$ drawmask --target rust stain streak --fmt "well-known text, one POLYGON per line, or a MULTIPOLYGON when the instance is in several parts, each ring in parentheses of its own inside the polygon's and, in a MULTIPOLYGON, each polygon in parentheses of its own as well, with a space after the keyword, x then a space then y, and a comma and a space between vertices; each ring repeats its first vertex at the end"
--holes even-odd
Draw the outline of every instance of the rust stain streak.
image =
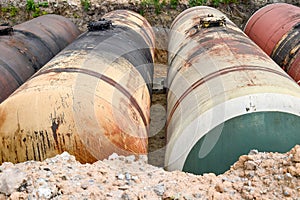
POLYGON ((47 131, 45 131, 47 141, 48 147, 49 149, 51 146, 49 138, 47 131))
POLYGON ((32 140, 32 148, 34 159, 35 161, 36 159, 36 155, 34 142, 32 140))
MULTIPOLYGON (((28 148, 26 144, 25 146, 25 150, 26 160, 29 160, 28 152, 28 148)), ((25 141, 26 141, 26 140, 25 139, 25 141)))
POLYGON ((58 146, 57 129, 58 130, 59 125, 60 121, 55 118, 53 119, 52 120, 52 126, 51 126, 53 137, 57 146, 58 146))
POLYGON ((37 148, 37 152, 39 160, 39 161, 43 160, 41 158, 41 154, 40 149, 38 141, 36 144, 37 148))
POLYGON ((42 131, 40 131, 40 137, 42 137, 42 148, 43 146, 42 150, 44 151, 42 151, 45 156, 46 152, 46 148, 45 139, 44 132, 42 131))

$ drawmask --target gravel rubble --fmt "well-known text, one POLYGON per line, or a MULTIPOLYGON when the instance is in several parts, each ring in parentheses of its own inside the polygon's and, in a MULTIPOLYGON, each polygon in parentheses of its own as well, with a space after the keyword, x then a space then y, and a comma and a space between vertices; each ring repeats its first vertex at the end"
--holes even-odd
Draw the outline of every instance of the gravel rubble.
POLYGON ((82 164, 75 160, 75 157, 65 152, 52 158, 47 159, 42 162, 34 161, 29 161, 22 163, 14 164, 6 162, 0 166, 0 199, 118 199, 162 199, 166 200, 177 199, 252 199, 287 199, 300 200, 300 146, 296 145, 292 150, 285 154, 277 153, 266 153, 253 150, 247 155, 242 155, 237 162, 233 164, 229 170, 223 174, 217 176, 212 173, 208 173, 201 176, 178 171, 168 172, 161 168, 147 164, 147 156, 142 156, 136 160, 133 156, 125 157, 114 154, 106 160, 96 162, 92 164, 82 164))

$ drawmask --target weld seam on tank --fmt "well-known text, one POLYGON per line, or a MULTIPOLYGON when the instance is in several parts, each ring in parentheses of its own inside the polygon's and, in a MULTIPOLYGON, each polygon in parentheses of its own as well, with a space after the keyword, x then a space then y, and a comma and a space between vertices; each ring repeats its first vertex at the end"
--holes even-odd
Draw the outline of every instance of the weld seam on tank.
POLYGON ((193 90, 206 82, 212 80, 210 79, 216 78, 220 75, 224 75, 233 72, 242 70, 253 71, 257 71, 255 70, 262 71, 272 73, 288 79, 292 81, 291 77, 284 73, 276 70, 264 67, 259 66, 255 66, 239 65, 240 66, 236 66, 225 68, 221 69, 223 70, 216 71, 207 75, 206 75, 191 85, 178 99, 172 108, 172 109, 167 120, 166 127, 168 127, 169 122, 180 103, 184 98, 190 94, 193 90))
MULTIPOLYGON (((143 77, 145 81, 147 84, 148 89, 151 95, 152 95, 152 84, 153 80, 150 78, 153 77, 154 71, 154 69, 152 68, 147 68, 147 70, 145 71, 143 67, 142 69, 137 68, 140 73, 143 77), (150 73, 150 77, 145 76, 144 72, 151 72, 150 73)), ((129 61, 129 62, 135 66, 140 66, 139 63, 135 62, 138 61, 133 57, 130 56, 131 53, 135 53, 135 50, 132 51, 125 54, 121 56, 123 57, 129 61)), ((142 50, 140 47, 139 52, 146 51, 145 53, 142 53, 146 55, 151 55, 151 53, 149 49, 142 48, 142 50)), ((126 27, 120 26, 119 25, 115 27, 119 27, 121 28, 125 31, 128 31, 126 27)), ((139 36, 142 41, 144 39, 141 36, 137 35, 138 38, 139 36)), ((148 64, 149 64, 153 63, 153 59, 150 63, 149 61, 148 64)), ((147 45, 147 43, 144 43, 144 45, 147 45)), ((135 32, 132 28, 131 31, 133 31, 135 32)), ((143 63, 146 64, 148 63, 143 63)), ((148 57, 150 56, 146 56, 148 57)))
POLYGON ((165 166, 167 170, 178 170, 198 174, 213 172, 218 174, 228 170, 240 155, 246 154, 253 148, 263 151, 272 151, 283 152, 288 150, 300 141, 299 135, 300 123, 300 88, 281 68, 256 45, 235 25, 222 13, 214 8, 201 6, 185 10, 175 18, 170 32, 168 49, 169 53, 168 60, 170 67, 168 72, 167 117, 166 138, 167 142, 165 158, 165 166), (226 26, 219 23, 223 16, 226 20, 226 26), (200 27, 200 21, 208 22, 205 26, 200 27))
MULTIPOLYGON (((59 38, 59 35, 57 35, 51 32, 51 29, 50 31, 47 27, 43 27, 46 28, 43 30, 47 31, 45 32, 49 34, 51 39, 54 41, 62 41, 57 43, 59 49, 63 49, 68 43, 69 42, 65 41, 61 38, 59 38)), ((66 31, 68 30, 66 29, 65 29, 64 25, 62 28, 66 31)))
POLYGON ((80 33, 79 29, 75 25, 75 24, 68 19, 62 16, 49 14, 50 15, 44 15, 14 26, 12 27, 8 26, 1 36, 0 44, 0 48, 5 50, 1 52, 0 57, 2 60, 2 64, 6 63, 1 67, 6 70, 1 72, 4 74, 0 74, 0 79, 1 83, 0 87, 3 91, 0 95, 0 103, 4 100, 29 78, 32 75, 37 71, 56 54, 69 43, 75 39, 80 33))
MULTIPOLYGON (((207 38, 204 38, 197 41, 200 43, 201 43, 202 48, 198 49, 190 55, 188 55, 188 59, 185 62, 188 64, 192 62, 194 58, 195 59, 197 59, 199 57, 209 49, 215 46, 215 43, 211 43, 209 39, 208 41, 207 38)), ((229 38, 224 38, 217 40, 219 39, 214 39, 215 42, 222 42, 227 41, 225 42, 229 45, 232 43, 237 42, 242 43, 248 45, 252 45, 251 41, 245 41, 241 39, 243 38, 233 38, 229 36, 227 37, 229 38)), ((230 35, 240 33, 237 31, 227 27, 226 30, 230 35), (232 30, 232 32, 230 32, 227 30, 232 30)), ((186 44, 179 48, 179 49, 177 53, 178 54, 180 55, 181 53, 188 44, 186 44)), ((172 66, 174 61, 175 60, 178 58, 175 56, 170 60, 169 65, 172 66)), ((252 53, 253 55, 257 55, 259 53, 257 52, 249 52, 248 55, 252 53)), ((176 70, 178 72, 184 68, 184 66, 182 66, 176 70)), ((169 88, 172 84, 173 80, 169 80, 169 88)), ((288 75, 284 75, 284 73, 281 74, 287 77, 287 78, 291 79, 288 75)), ((216 29, 214 29, 211 33, 217 32, 216 31, 216 29)), ((202 34, 208 34, 209 32, 204 32, 203 30, 204 33, 202 34)), ((221 28, 220 31, 222 31, 221 28)))
MULTIPOLYGON (((152 41, 148 34, 147 33, 144 27, 135 22, 130 22, 133 24, 140 28, 140 29, 144 34, 150 42, 152 41)), ((152 44, 153 46, 155 45, 153 44, 152 44)), ((122 25, 117 25, 120 26, 122 25)))
MULTIPOLYGON (((139 60, 135 59, 136 58, 131 56, 130 57, 131 53, 135 53, 138 48, 140 53, 140 51, 147 51, 145 52, 140 54, 143 54, 147 57, 149 57, 149 54, 152 55, 152 59, 151 61, 145 60, 141 63, 144 64, 149 64, 153 63, 153 56, 150 50, 147 43, 141 35, 137 34, 135 29, 129 26, 131 25, 135 25, 140 30, 141 30, 150 42, 150 45, 153 45, 153 42, 144 27, 133 21, 127 22, 128 24, 124 25, 118 24, 112 24, 111 20, 106 20, 104 17, 97 22, 93 22, 88 25, 89 29, 90 32, 95 31, 104 31, 110 29, 116 28, 120 28, 124 31, 126 32, 130 30, 131 34, 132 34, 136 35, 132 38, 138 39, 137 42, 129 41, 133 48, 132 51, 126 51, 126 54, 122 54, 121 56, 126 59, 134 66, 140 66, 139 60), (145 43, 142 45, 136 46, 141 42, 145 43), (97 30, 97 26, 99 26, 98 29, 100 30, 97 30), (140 46, 144 47, 145 48, 140 48, 140 46), (95 26, 95 28, 92 27, 95 26)), ((151 77, 153 77, 154 72, 154 68, 146 68, 148 69, 143 68, 141 69, 137 68, 140 73, 143 77, 146 83, 149 90, 150 94, 152 94, 152 83, 153 81, 151 77), (150 72, 150 78, 149 76, 147 77, 144 73, 146 72, 150 72)), ((126 16, 119 13, 118 14, 119 10, 117 13, 117 17, 126 16)), ((112 15, 112 19, 117 19, 118 21, 118 18, 113 18, 113 16, 112 15)))
MULTIPOLYGON (((151 25, 147 23, 145 27, 145 24, 141 25, 136 22, 130 21, 132 22, 127 22, 127 25, 126 22, 124 24, 120 23, 117 23, 117 26, 121 26, 129 28, 133 30, 137 27, 137 28, 143 32, 143 36, 145 36, 147 41, 148 43, 149 41, 149 46, 150 46, 154 47, 155 45, 152 37, 151 39, 148 33, 147 34, 147 29, 145 28, 149 28, 151 29, 151 25), (136 27, 133 28, 129 26, 132 26, 132 24, 136 26, 136 27)), ((126 15, 118 14, 117 18, 115 19, 120 20, 119 16, 120 17, 121 16, 125 19, 126 19, 126 15)), ((151 30, 148 30, 151 31, 153 35, 155 33, 151 30)), ((140 18, 139 18, 140 20, 142 19, 140 18)), ((124 22, 124 20, 121 21, 124 22)), ((113 25, 116 26, 116 24, 113 25)), ((109 17, 111 17, 110 15, 109 17)), ((114 19, 113 17, 112 19, 114 19)))
POLYGON ((274 4, 269 4, 259 9, 250 17, 245 26, 244 31, 255 43, 259 46, 280 66, 297 82, 300 84, 300 72, 299 67, 300 53, 299 49, 300 41, 300 26, 300 18, 299 11, 300 13, 300 8, 291 4, 285 3, 272 3, 274 4), (265 27, 269 27, 266 31, 265 27))
POLYGON ((0 66, 1 66, 10 73, 18 84, 19 86, 23 84, 23 81, 13 69, 9 67, 9 65, 4 62, 4 61, 0 59, 0 66))
POLYGON ((31 59, 34 58, 34 55, 29 52, 26 53, 26 51, 24 51, 21 49, 15 46, 13 48, 17 50, 20 54, 21 55, 23 55, 31 64, 32 62, 32 66, 31 66, 32 68, 35 72, 39 70, 40 67, 38 67, 43 65, 37 60, 39 59, 31 59))
MULTIPOLYGON (((109 29, 93 28, 97 31, 88 31, 80 35, 76 40, 57 55, 0 105, 0 153, 1 161, 21 162, 30 159, 44 159, 66 151, 75 156, 78 161, 84 163, 106 158, 113 153, 120 155, 132 155, 147 154, 149 125, 150 121, 151 88, 153 71, 153 49, 154 39, 153 30, 141 31, 137 26, 141 24, 150 27, 143 17, 138 18, 130 11, 122 11, 128 14, 128 19, 138 23, 119 24, 117 23, 109 29), (148 33, 148 37, 142 35, 148 33), (147 38, 152 38, 148 42, 147 38)), ((114 21, 112 16, 117 16, 114 11, 102 17, 114 21)))
POLYGON ((32 33, 27 31, 15 29, 14 32, 17 32, 22 34, 27 37, 29 36, 30 37, 34 38, 38 40, 46 47, 49 52, 53 57, 55 54, 56 53, 52 51, 52 50, 47 43, 48 42, 46 42, 40 37, 35 34, 32 33))
POLYGON ((283 67, 283 69, 287 72, 289 72, 289 70, 293 61, 294 56, 299 52, 300 48, 300 22, 297 24, 288 32, 282 38, 277 44, 273 50, 271 54, 271 58, 278 64, 283 67))
MULTIPOLYGON (((200 39, 199 43, 201 43, 203 47, 194 52, 193 54, 189 55, 187 62, 188 63, 192 60, 200 56, 208 50, 206 49, 210 49, 216 45, 214 44, 213 44, 209 41, 210 40, 202 42, 200 39)), ((235 39, 229 37, 227 38, 223 38, 219 40, 215 39, 216 42, 222 42, 226 41, 226 44, 227 42, 229 46, 231 44, 229 43, 237 42, 242 43, 246 43, 244 44, 250 45, 250 42, 246 42, 241 40, 242 39, 233 38, 235 39)), ((253 51, 253 55, 257 55, 256 51, 255 54, 253 51)), ((202 33, 205 34, 209 34, 207 33, 202 33)))
POLYGON ((52 68, 45 70, 38 73, 33 76, 32 78, 34 78, 38 76, 53 72, 56 73, 60 73, 64 72, 69 73, 80 73, 95 77, 106 82, 108 84, 116 88, 117 89, 127 97, 131 102, 139 113, 142 118, 145 128, 147 125, 148 127, 146 118, 144 115, 141 108, 134 97, 121 85, 115 81, 104 74, 98 73, 98 72, 87 69, 73 68, 52 68))
POLYGON ((149 42, 148 46, 149 45, 152 49, 151 50, 152 57, 154 60, 154 52, 155 40, 149 36, 151 35, 155 35, 150 24, 142 19, 142 16, 137 15, 133 15, 141 21, 144 22, 140 25, 139 23, 132 21, 129 22, 125 20, 123 20, 127 18, 127 15, 121 12, 124 12, 124 10, 119 10, 113 15, 106 14, 105 16, 106 16, 112 19, 117 19, 113 22, 116 24, 122 26, 128 26, 126 27, 135 29, 137 28, 143 32, 143 36, 147 37, 145 38, 147 43, 149 42), (133 23, 136 27, 132 26, 133 23))
MULTIPOLYGON (((124 58, 127 60, 134 66, 141 66, 140 64, 149 64, 153 63, 153 56, 149 48, 147 47, 148 45, 147 43, 142 36, 137 33, 135 29, 132 28, 125 25, 116 24, 112 24, 112 26, 107 29, 119 28, 126 32, 130 32, 131 35, 134 35, 129 43, 131 44, 131 47, 135 47, 130 51, 124 48, 125 54, 120 55, 124 58), (151 61, 145 60, 141 63, 140 59, 136 59, 135 56, 137 55, 130 55, 133 54, 138 54, 136 53, 145 55, 145 57, 150 58, 150 54, 151 55, 151 61), (143 43, 142 45, 139 43, 143 43), (136 50, 138 49, 139 51, 136 50)), ((148 89, 151 95, 152 95, 152 88, 154 69, 152 68, 146 68, 142 66, 143 68, 137 68, 137 69, 143 77, 145 81, 147 84, 148 89), (147 76, 146 72, 147 74, 148 71, 151 75, 147 76)), ((144 29, 140 28, 141 26, 138 24, 134 22, 129 22, 137 26, 141 30, 143 30, 143 32, 150 40, 150 37, 144 29)), ((101 19, 101 20, 105 21, 106 19, 105 18, 101 19)), ((120 48, 116 50, 123 50, 120 48)))
MULTIPOLYGON (((250 32, 251 30, 255 24, 259 21, 259 18, 257 18, 252 25, 249 30, 250 32)), ((274 10, 275 9, 277 8, 272 8, 270 9, 264 13, 263 14, 263 15, 259 17, 261 17, 266 14, 274 10)), ((249 21, 247 23, 246 21, 245 29, 247 26, 249 21)), ((253 15, 257 13, 257 12, 260 10, 256 11, 253 15)))
MULTIPOLYGON (((198 56, 202 53, 205 53, 206 49, 207 48, 213 47, 214 45, 215 44, 211 44, 210 41, 205 38, 198 40, 199 44, 200 42, 203 46, 206 44, 209 46, 205 46, 206 48, 202 48, 197 50, 197 52, 194 52, 193 55, 188 56, 190 61, 193 57, 198 56)), ((181 54, 181 51, 185 50, 183 49, 189 44, 186 44, 181 47, 180 48, 177 53, 177 54, 181 54)), ((241 39, 233 38, 228 37, 229 40, 237 42, 241 42, 241 39)), ((174 61, 175 58, 176 60, 176 56, 173 56, 175 57, 171 57, 173 58, 171 59, 169 64, 172 65, 174 61)), ((207 34, 211 32, 216 32, 215 28, 213 31, 208 31, 204 33, 207 34)), ((231 32, 229 33, 231 34, 237 31, 231 29, 233 31, 231 32)), ((226 31, 230 30, 227 26, 226 31)), ((248 42, 247 44, 249 44, 248 42)), ((188 64, 188 61, 187 62, 188 64)))
MULTIPOLYGON (((141 28, 141 29, 146 37, 147 37, 148 41, 150 41, 152 46, 153 46, 154 48, 155 44, 153 44, 153 42, 150 37, 147 33, 144 27, 141 28)), ((142 27, 137 24, 137 23, 133 23, 135 24, 140 27, 142 27)))

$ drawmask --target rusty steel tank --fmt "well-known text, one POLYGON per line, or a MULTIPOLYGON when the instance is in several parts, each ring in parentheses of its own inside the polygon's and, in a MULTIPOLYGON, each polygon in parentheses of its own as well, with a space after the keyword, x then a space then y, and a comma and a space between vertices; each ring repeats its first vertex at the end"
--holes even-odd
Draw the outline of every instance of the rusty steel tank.
POLYGON ((106 158, 113 153, 121 155, 139 155, 147 153, 151 88, 153 73, 153 61, 154 35, 148 22, 141 16, 132 11, 114 11, 105 15, 98 21, 89 23, 88 27, 89 31, 82 34, 71 44, 50 61, 0 105, 0 152, 1 162, 9 161, 14 163, 29 160, 41 160, 66 151, 75 156, 77 160, 83 163, 90 162, 106 158), (122 19, 124 23, 118 23, 118 18, 124 15, 129 17, 122 19))
POLYGON ((295 6, 290 4, 282 3, 276 3, 274 4, 270 4, 260 9, 254 13, 248 21, 243 31, 259 46, 280 66, 300 85, 300 7, 295 6))
POLYGON ((168 60, 170 68, 168 73, 167 120, 166 128, 167 136, 167 142, 165 160, 166 170, 181 170, 197 174, 202 174, 207 172, 222 173, 230 168, 240 155, 247 154, 250 150, 286 152, 296 144, 300 144, 300 87, 270 58, 233 23, 222 12, 210 7, 201 6, 188 9, 175 18, 171 26, 168 49, 169 53, 168 60))
POLYGON ((48 15, 41 16, 13 27, 7 26, 0 26, 0 95, 0 103, 5 99, 39 69, 60 51, 75 39, 80 33, 77 27, 68 19, 62 16, 50 14, 48 15))

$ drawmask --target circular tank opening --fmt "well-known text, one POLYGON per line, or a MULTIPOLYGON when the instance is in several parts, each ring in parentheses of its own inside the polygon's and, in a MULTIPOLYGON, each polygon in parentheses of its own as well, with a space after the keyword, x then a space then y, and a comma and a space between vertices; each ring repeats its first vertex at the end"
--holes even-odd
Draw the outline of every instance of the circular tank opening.
POLYGON ((210 131, 195 144, 189 153, 187 158, 184 164, 183 171, 196 174, 211 173, 220 174, 230 169, 230 167, 241 155, 246 154, 252 149, 256 149, 261 152, 286 152, 296 145, 300 143, 299 131, 300 129, 299 116, 287 113, 279 112, 275 112, 259 112, 238 116, 227 121, 223 124, 219 125, 210 131), (221 134, 218 141, 210 152, 203 158, 199 158, 199 151, 205 138, 210 134, 219 134, 220 128, 222 125, 223 127, 221 134))

